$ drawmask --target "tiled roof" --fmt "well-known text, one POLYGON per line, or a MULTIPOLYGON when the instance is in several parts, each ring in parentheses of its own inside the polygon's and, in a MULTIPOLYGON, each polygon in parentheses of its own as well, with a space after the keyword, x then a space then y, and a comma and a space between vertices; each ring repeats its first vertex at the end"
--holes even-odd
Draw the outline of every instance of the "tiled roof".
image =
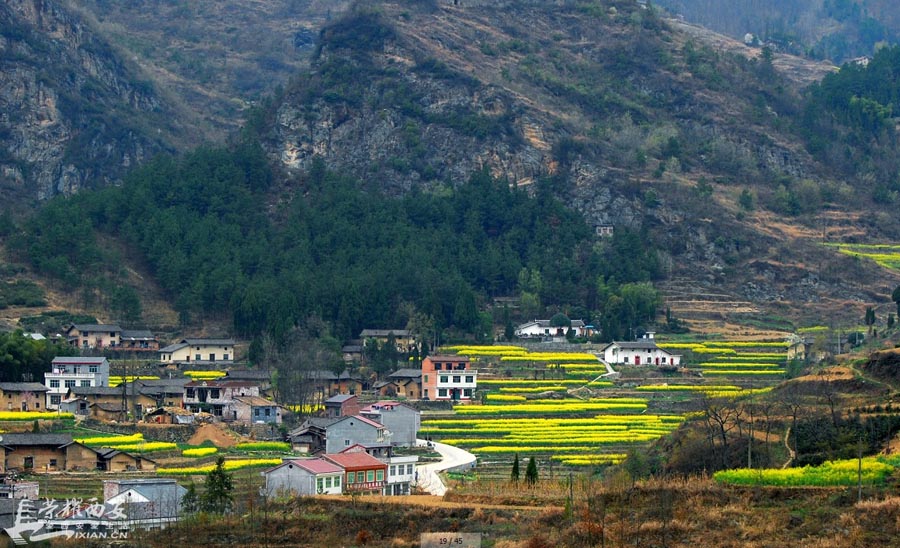
POLYGON ((370 469, 375 468, 385 468, 386 465, 374 457, 364 452, 357 452, 353 453, 326 454, 323 458, 328 460, 340 466, 346 470, 370 469))
POLYGON ((360 338, 364 339, 368 337, 388 337, 392 334, 396 337, 407 337, 411 334, 409 330, 401 329, 363 329, 360 334, 360 338))
POLYGON ((88 365, 100 365, 108 360, 104 357, 57 357, 52 360, 52 365, 61 364, 88 365))
POLYGON ((69 434, 60 434, 10 433, 8 434, 2 434, 2 440, 0 444, 8 447, 25 446, 52 446, 59 447, 64 446, 73 442, 73 437, 69 434))
POLYGON ((235 343, 234 339, 226 338, 187 338, 179 341, 191 345, 197 345, 201 346, 205 345, 210 346, 233 346, 235 343))
POLYGON ((30 382, 5 382, 0 384, 0 389, 4 392, 44 392, 49 391, 47 387, 40 383, 30 382))
POLYGON ((324 401, 325 404, 334 403, 343 403, 350 400, 357 398, 357 395, 338 394, 331 397, 324 401))
POLYGON ((293 464, 314 474, 339 473, 343 473, 343 468, 333 463, 321 458, 314 458, 312 459, 295 459, 288 461, 288 464, 293 464))
POLYGON ((121 331, 121 327, 117 325, 111 324, 76 324, 71 327, 83 333, 88 332, 117 332, 121 331))
POLYGON ((387 376, 390 378, 417 378, 422 376, 421 369, 406 368, 404 369, 400 369, 387 376))

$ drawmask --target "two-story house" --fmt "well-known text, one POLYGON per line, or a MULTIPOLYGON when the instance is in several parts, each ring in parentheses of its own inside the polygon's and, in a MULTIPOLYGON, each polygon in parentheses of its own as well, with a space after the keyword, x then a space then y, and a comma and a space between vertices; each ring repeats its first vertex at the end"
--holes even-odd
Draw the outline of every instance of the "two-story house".
POLYGON ((422 387, 423 389, 423 372, 421 369, 406 368, 395 371, 388 376, 389 381, 393 384, 395 396, 410 399, 419 399, 423 398, 422 387))
MULTIPOLYGON (((260 389, 257 383, 246 381, 193 381, 184 385, 183 406, 193 412, 208 412, 227 421, 233 421, 238 420, 238 410, 235 406, 235 398, 260 398, 260 389)), ((249 400, 248 406, 251 410, 250 417, 254 416, 252 412, 253 400, 249 400)), ((273 402, 266 402, 274 406, 273 402)))
POLYGON ((46 386, 42 384, 33 382, 26 382, 22 383, 0 383, 0 408, 9 411, 41 411, 45 409, 47 399, 45 394, 48 390, 46 386))
POLYGON ((387 465, 385 485, 382 490, 383 495, 388 496, 409 495, 412 483, 416 480, 415 469, 418 459, 418 455, 396 455, 391 444, 378 444, 374 445, 356 444, 341 451, 342 454, 365 452, 387 465))
POLYGON ((358 413, 363 416, 384 425, 391 433, 391 445, 405 447, 415 447, 417 435, 421 425, 420 412, 409 405, 394 401, 380 401, 365 406, 358 413))
POLYGON ((343 486, 344 492, 353 492, 378 494, 382 492, 386 484, 387 465, 376 458, 364 452, 356 452, 352 453, 324 454, 324 459, 339 466, 344 470, 343 486))
POLYGON ((357 415, 341 417, 325 427, 325 453, 337 453, 346 448, 358 443, 363 444, 390 444, 391 432, 382 424, 362 416, 357 415))
POLYGON ((234 359, 234 347, 235 343, 233 339, 185 338, 174 344, 165 347, 159 350, 159 358, 162 363, 214 363, 231 364, 234 359))
POLYGON ((439 400, 465 401, 471 400, 477 385, 477 371, 472 368, 468 357, 453 355, 438 355, 425 357, 422 364, 422 399, 439 400))
POLYGON ((66 329, 65 334, 66 340, 68 344, 77 348, 90 349, 101 349, 119 346, 121 339, 121 334, 122 330, 120 326, 111 324, 74 324, 66 329))
POLYGON ((46 408, 56 410, 68 390, 75 387, 109 387, 109 361, 103 357, 57 357, 52 360, 50 372, 45 373, 45 386, 49 389, 46 393, 47 399, 46 408))

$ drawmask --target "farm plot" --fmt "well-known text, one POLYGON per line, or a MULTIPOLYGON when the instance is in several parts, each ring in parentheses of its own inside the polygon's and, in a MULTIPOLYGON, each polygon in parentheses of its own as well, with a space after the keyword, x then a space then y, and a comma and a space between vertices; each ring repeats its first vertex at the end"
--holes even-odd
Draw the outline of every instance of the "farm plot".
POLYGON ((785 375, 787 353, 775 351, 785 349, 786 343, 782 341, 706 341, 704 342, 681 342, 677 343, 665 342, 657 343, 660 347, 669 350, 689 350, 697 357, 701 357, 701 362, 687 367, 700 370, 703 376, 724 377, 734 377, 747 379, 758 378, 767 378, 778 381, 785 375))
POLYGON ((715 473, 712 478, 721 483, 736 485, 767 486, 852 486, 861 481, 864 485, 879 485, 884 483, 900 463, 899 458, 868 457, 861 460, 851 459, 826 462, 818 466, 807 466, 799 468, 775 469, 741 469, 723 470, 715 473))

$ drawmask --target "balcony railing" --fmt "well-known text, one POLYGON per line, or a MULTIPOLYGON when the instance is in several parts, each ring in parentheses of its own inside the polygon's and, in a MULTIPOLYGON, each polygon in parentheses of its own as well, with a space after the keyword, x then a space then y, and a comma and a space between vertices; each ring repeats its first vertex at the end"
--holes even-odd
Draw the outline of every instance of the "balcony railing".
POLYGON ((345 485, 347 491, 364 491, 381 490, 385 485, 385 481, 377 481, 373 482, 351 483, 345 485))

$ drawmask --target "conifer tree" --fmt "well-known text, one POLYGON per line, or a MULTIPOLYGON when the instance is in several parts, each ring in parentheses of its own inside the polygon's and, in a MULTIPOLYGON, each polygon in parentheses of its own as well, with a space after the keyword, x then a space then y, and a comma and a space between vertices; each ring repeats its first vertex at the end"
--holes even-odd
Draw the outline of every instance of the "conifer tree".
POLYGON ((537 483, 538 477, 538 471, 536 462, 534 457, 532 455, 529 460, 526 471, 525 476, 526 481, 529 486, 533 487, 537 483))
POLYGON ((224 466, 224 457, 220 456, 217 461, 216 466, 207 476, 205 484, 206 491, 203 497, 203 510, 210 513, 221 514, 227 513, 231 509, 233 485, 232 475, 225 471, 224 466))
POLYGON ((515 453, 513 464, 512 466, 511 479, 512 482, 517 484, 519 480, 520 476, 519 460, 518 453, 515 453))

